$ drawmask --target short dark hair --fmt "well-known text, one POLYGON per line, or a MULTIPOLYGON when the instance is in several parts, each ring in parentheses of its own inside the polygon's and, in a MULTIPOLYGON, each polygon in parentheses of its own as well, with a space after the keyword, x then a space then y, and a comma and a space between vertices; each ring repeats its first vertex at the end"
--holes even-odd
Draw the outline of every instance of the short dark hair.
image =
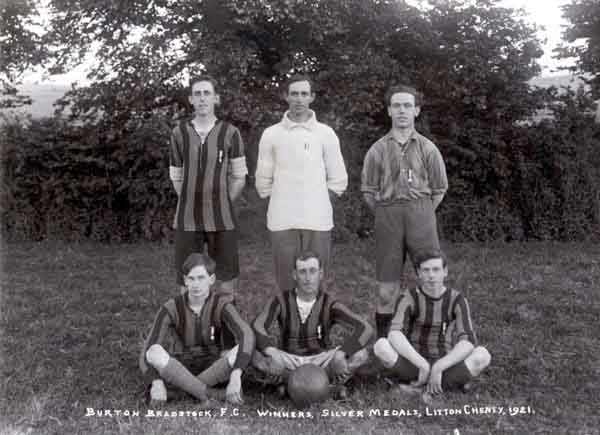
POLYGON ((215 93, 218 94, 218 83, 215 78, 210 75, 206 74, 203 74, 199 75, 195 75, 190 77, 188 91, 190 95, 194 84, 205 81, 211 83, 212 86, 215 93))
POLYGON ((284 84, 284 88, 282 90, 283 94, 288 94, 290 85, 296 82, 305 81, 309 82, 310 89, 312 94, 314 94, 316 90, 314 81, 306 74, 295 73, 286 80, 284 84))
POLYGON ((313 258, 317 259, 320 269, 322 266, 321 259, 319 255, 316 252, 308 250, 304 250, 294 257, 294 270, 296 269, 296 265, 297 261, 305 261, 309 259, 313 258))
POLYGON ((423 97, 421 93, 414 87, 409 85, 403 84, 395 84, 397 85, 390 86, 385 94, 386 107, 391 105, 391 99, 394 94, 399 93, 407 93, 413 95, 415 99, 415 105, 419 107, 423 104, 423 97))
POLYGON ((422 251, 417 253, 414 258, 415 268, 418 270, 423 262, 433 259, 441 259, 443 267, 447 267, 447 259, 445 254, 441 250, 433 249, 435 250, 422 251))
POLYGON ((199 266, 204 266, 206 270, 209 275, 213 275, 215 273, 216 265, 215 261, 211 257, 204 253, 191 253, 186 259, 182 266, 182 270, 183 276, 188 275, 193 268, 199 266))

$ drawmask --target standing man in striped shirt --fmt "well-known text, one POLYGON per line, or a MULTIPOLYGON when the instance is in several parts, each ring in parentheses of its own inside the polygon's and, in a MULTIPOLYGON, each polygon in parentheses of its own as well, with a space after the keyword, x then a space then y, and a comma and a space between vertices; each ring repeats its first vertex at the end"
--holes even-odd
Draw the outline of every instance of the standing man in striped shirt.
POLYGON ((209 255, 216 261, 216 276, 221 282, 221 291, 233 295, 237 286, 237 279, 239 275, 238 238, 233 204, 243 191, 247 169, 242 138, 237 128, 216 118, 215 109, 220 102, 216 81, 211 76, 200 76, 191 79, 189 100, 194 108, 194 118, 180 121, 171 134, 169 174, 178 196, 177 210, 174 221, 175 235, 175 268, 177 283, 183 292, 181 266, 191 252, 203 252, 206 243, 209 255))
POLYGON ((165 382, 183 390, 202 402, 215 392, 209 388, 228 381, 225 397, 229 402, 237 404, 242 403, 242 395, 241 374, 251 360, 254 349, 255 338, 250 326, 243 320, 234 306, 226 295, 218 294, 213 289, 215 281, 215 262, 204 253, 192 253, 183 264, 182 268, 186 291, 167 301, 158 312, 140 355, 140 367, 148 382, 152 381, 149 398, 156 401, 167 401, 167 392, 165 382), (235 346, 228 348, 224 338, 227 329, 235 338, 235 346))
POLYGON ((375 316, 378 337, 386 337, 393 314, 394 305, 400 291, 400 286, 407 252, 413 261, 416 253, 425 250, 440 249, 435 211, 441 202, 448 187, 445 165, 441 153, 435 144, 415 130, 415 120, 421 109, 421 95, 414 87, 404 85, 390 87, 385 97, 392 124, 391 130, 371 146, 365 157, 363 169, 361 190, 366 203, 375 216, 376 262, 376 276, 379 294, 375 316))
POLYGON ((282 292, 293 288, 292 272, 294 268, 294 258, 304 250, 311 250, 319 254, 324 272, 328 271, 331 247, 331 230, 334 226, 332 201, 343 194, 347 187, 348 179, 344 161, 341 153, 339 140, 333 129, 317 120, 315 112, 309 108, 315 98, 314 83, 307 75, 293 75, 284 86, 284 97, 289 107, 280 122, 267 128, 260 139, 256 175, 256 189, 261 198, 270 197, 267 215, 267 226, 270 232, 277 284, 282 292))
POLYGON ((425 393, 432 395, 439 394, 445 391, 462 387, 479 374, 489 365, 491 357, 487 349, 478 345, 470 314, 469 306, 465 297, 457 291, 446 287, 445 282, 448 272, 445 257, 441 251, 430 251, 418 254, 415 259, 420 286, 405 293, 398 303, 388 338, 381 338, 374 344, 374 353, 381 363, 404 383, 411 383, 415 388, 423 387, 425 393))

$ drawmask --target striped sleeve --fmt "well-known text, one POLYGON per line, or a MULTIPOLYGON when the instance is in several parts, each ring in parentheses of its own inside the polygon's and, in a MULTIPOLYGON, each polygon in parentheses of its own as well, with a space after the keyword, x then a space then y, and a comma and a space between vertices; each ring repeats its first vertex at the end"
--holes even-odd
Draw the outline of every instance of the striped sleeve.
POLYGON ((425 161, 426 169, 428 174, 429 186, 433 195, 437 195, 444 194, 448 188, 448 183, 445 164, 440 151, 432 142, 431 147, 425 161))
POLYGON ((414 310, 414 304, 415 302, 410 292, 406 292, 401 298, 400 302, 398 303, 397 308, 391 323, 390 331, 399 331, 406 335, 408 334, 411 328, 412 317, 414 310))
POLYGON ((468 340, 475 346, 477 346, 477 339, 473 328, 468 301, 459 293, 454 302, 453 315, 455 319, 456 327, 456 341, 463 340, 468 340))
POLYGON ((177 134, 178 128, 176 127, 172 132, 170 139, 169 158, 170 166, 175 167, 183 167, 183 151, 181 148, 181 142, 182 141, 178 140, 177 134))
POLYGON ((331 307, 332 321, 341 325, 349 329, 349 335, 341 346, 341 350, 349 357, 366 346, 374 334, 373 328, 361 317, 353 312, 343 304, 339 302, 334 302, 331 307))
POLYGON ((257 349, 262 350, 268 347, 277 347, 278 343, 277 338, 269 334, 269 330, 274 320, 279 317, 282 307, 281 303, 277 297, 273 297, 264 309, 256 318, 253 323, 253 329, 256 336, 256 345, 257 349))
POLYGON ((365 157, 361 177, 361 192, 366 193, 377 194, 380 190, 380 174, 381 170, 380 165, 380 158, 377 151, 376 145, 375 143, 368 151, 365 157))
POLYGON ((168 351, 170 339, 175 330, 175 325, 173 320, 166 307, 162 306, 158 312, 148 335, 145 341, 140 358, 140 367, 143 373, 147 376, 149 381, 160 378, 159 374, 153 367, 149 366, 146 360, 146 352, 153 344, 159 344, 168 351))
POLYGON ((230 142, 228 150, 228 158, 233 159, 243 157, 245 157, 245 153, 244 144, 240 133, 238 129, 232 126, 230 127, 233 131, 230 138, 230 142))
POLYGON ((251 328, 245 320, 240 315, 233 304, 229 303, 224 306, 222 315, 224 323, 234 335, 238 346, 238 350, 233 369, 244 369, 250 362, 255 346, 255 337, 251 328))

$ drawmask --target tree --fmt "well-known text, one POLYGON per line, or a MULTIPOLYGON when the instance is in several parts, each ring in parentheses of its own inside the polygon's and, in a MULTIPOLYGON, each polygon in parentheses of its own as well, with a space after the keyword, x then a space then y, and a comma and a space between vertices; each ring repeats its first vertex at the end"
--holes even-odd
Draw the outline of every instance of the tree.
MULTIPOLYGON (((51 72, 62 72, 83 61, 87 53, 95 53, 97 60, 88 77, 92 85, 73 89, 62 101, 79 121, 95 127, 101 140, 119 144, 127 153, 127 135, 146 124, 146 118, 158 115, 169 123, 178 110, 186 108, 186 76, 203 70, 215 76, 222 86, 222 116, 241 126, 249 151, 249 170, 253 174, 258 137, 266 126, 279 120, 284 109, 280 85, 292 71, 311 73, 319 86, 315 107, 319 117, 334 127, 340 134, 350 176, 350 194, 342 205, 350 218, 339 225, 357 226, 360 196, 356 192, 365 150, 390 127, 382 95, 390 84, 403 81, 412 83, 425 92, 421 129, 438 143, 447 161, 453 191, 442 207, 457 215, 448 220, 462 220, 465 198, 474 204, 484 197, 502 212, 509 206, 510 148, 506 134, 515 123, 533 112, 539 101, 526 82, 541 70, 536 61, 542 54, 535 27, 526 24, 518 11, 501 7, 498 0, 432 0, 421 9, 400 0, 49 0, 51 22, 43 41, 53 61, 51 72)), ((155 134, 156 140, 163 140, 164 134, 155 134)))
POLYGON ((31 98, 19 94, 16 87, 18 83, 20 75, 25 71, 40 64, 47 54, 42 43, 42 39, 38 33, 34 31, 36 24, 36 17, 38 17, 37 4, 31 0, 1 0, 0 5, 0 95, 0 107, 14 107, 31 103, 31 98))
POLYGON ((600 2, 593 0, 572 0, 571 3, 567 4, 562 7, 563 13, 563 17, 570 23, 563 34, 563 39, 569 43, 581 42, 581 44, 563 46, 558 49, 559 58, 577 57, 575 70, 585 74, 588 78, 587 81, 592 87, 592 91, 596 98, 600 98, 600 2))

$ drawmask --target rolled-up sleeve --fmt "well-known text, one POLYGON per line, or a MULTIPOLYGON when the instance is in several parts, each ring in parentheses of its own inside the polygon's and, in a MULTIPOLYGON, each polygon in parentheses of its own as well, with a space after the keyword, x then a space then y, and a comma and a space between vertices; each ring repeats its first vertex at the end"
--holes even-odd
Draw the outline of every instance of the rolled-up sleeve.
POLYGON ((233 367, 235 369, 239 368, 244 369, 250 362, 255 346, 255 337, 251 327, 246 321, 242 319, 235 307, 231 304, 226 304, 223 310, 223 320, 228 328, 234 334, 238 348, 236 358, 233 367))
POLYGON ((410 294, 411 293, 405 293, 402 298, 398 304, 397 308, 391 323, 390 331, 397 331, 401 332, 406 336, 411 328, 415 302, 410 294))
POLYGON ((281 305, 279 300, 277 297, 273 297, 256 318, 252 325, 256 338, 256 345, 257 349, 263 351, 267 346, 275 347, 279 344, 277 338, 269 333, 271 325, 275 319, 279 319, 279 315, 281 310, 281 305))
POLYGON ((426 161, 426 167, 428 174, 430 188, 432 196, 445 194, 448 188, 448 183, 445 164, 441 153, 437 147, 433 147, 429 152, 426 161))
POLYGON ((467 340, 471 342, 475 346, 479 345, 473 327, 468 302, 461 294, 455 299, 453 313, 456 324, 456 341, 467 340))
POLYGON ((380 165, 380 158, 376 148, 371 146, 365 157, 361 177, 361 192, 365 193, 376 194, 380 191, 380 174, 381 170, 380 165))

